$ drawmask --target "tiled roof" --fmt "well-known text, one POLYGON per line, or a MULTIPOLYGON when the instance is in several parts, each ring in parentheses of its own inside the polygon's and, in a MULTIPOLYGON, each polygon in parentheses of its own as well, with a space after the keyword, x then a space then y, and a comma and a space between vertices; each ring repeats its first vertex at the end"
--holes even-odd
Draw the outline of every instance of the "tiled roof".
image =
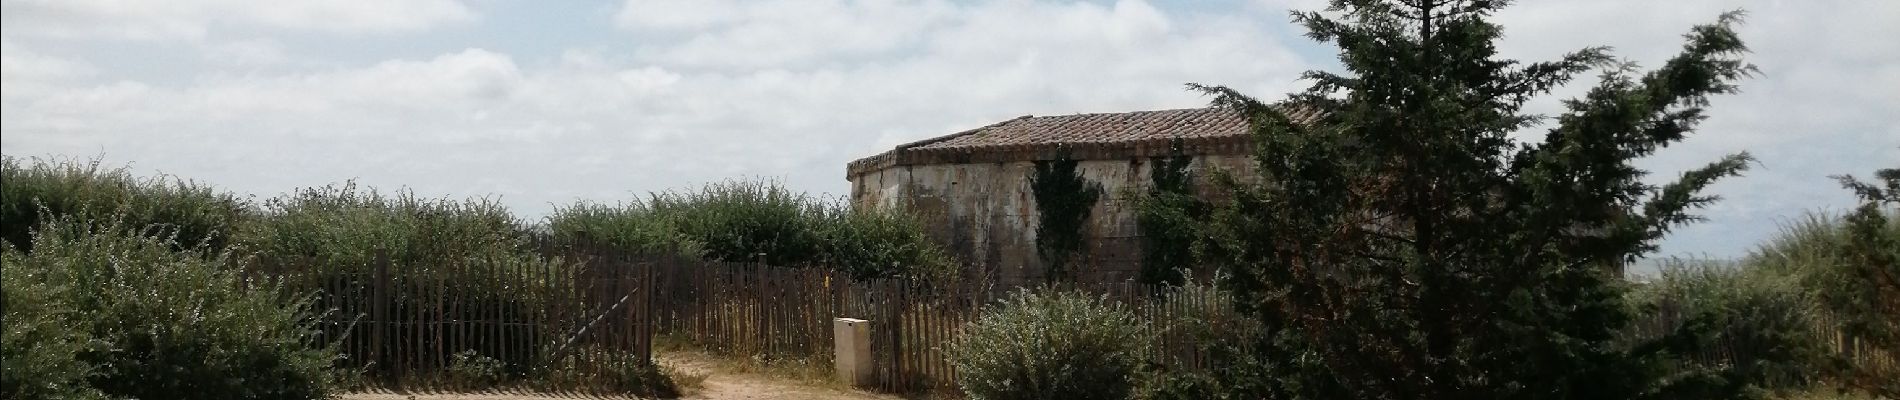
POLYGON ((923 149, 946 149, 953 148, 976 149, 988 147, 1033 144, 1073 144, 1129 142, 1157 138, 1177 138, 1212 137, 1246 135, 1248 122, 1239 113, 1222 109, 1200 108, 1118 113, 1104 113, 1055 116, 1026 116, 927 142, 908 148, 923 149))
MULTIPOLYGON (((852 176, 896 165, 1037 160, 1054 157, 1058 149, 1077 159, 1092 159, 1160 155, 1177 151, 1187 154, 1240 153, 1248 150, 1248 122, 1240 112, 1222 108, 1195 108, 1136 112, 1080 114, 1056 116, 1025 116, 954 134, 901 145, 891 151, 851 162, 847 173, 852 176)), ((1301 124, 1317 118, 1311 113, 1293 112, 1288 116, 1301 124)))

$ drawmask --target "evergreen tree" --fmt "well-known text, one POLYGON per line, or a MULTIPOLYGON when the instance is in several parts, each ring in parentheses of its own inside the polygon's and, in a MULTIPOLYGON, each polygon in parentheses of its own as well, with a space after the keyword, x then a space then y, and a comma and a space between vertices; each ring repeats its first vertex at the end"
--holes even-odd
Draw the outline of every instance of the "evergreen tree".
POLYGON ((1664 357, 1674 339, 1632 343, 1621 334, 1633 319, 1617 267, 1655 249, 1655 242, 1674 227, 1700 219, 1689 212, 1718 199, 1700 192, 1719 178, 1739 174, 1752 159, 1745 153, 1728 156, 1661 186, 1647 184, 1632 161, 1682 139, 1703 119, 1708 96, 1736 91, 1733 81, 1753 71, 1737 57, 1747 50, 1732 28, 1741 14, 1732 12, 1690 31, 1682 52, 1648 73, 1612 57, 1606 48, 1585 48, 1553 61, 1526 64, 1494 57, 1502 29, 1486 20, 1508 1, 1460 0, 1334 0, 1326 12, 1294 12, 1313 39, 1338 45, 1344 73, 1308 71, 1311 87, 1273 106, 1226 87, 1190 85, 1215 96, 1214 104, 1247 114, 1257 145, 1258 183, 1227 182, 1233 196, 1216 211, 1200 250, 1229 277, 1223 283, 1267 330, 1247 376, 1263 376, 1272 382, 1237 382, 1256 391, 1249 396, 1376 399, 1728 397, 1735 387, 1712 374, 1668 370, 1664 357), (1601 70, 1600 82, 1551 121, 1522 111, 1525 103, 1590 70, 1601 70), (1511 133, 1545 129, 1544 137, 1513 141, 1511 133), (1295 122, 1288 113, 1323 114, 1317 121, 1295 122))
MULTIPOLYGON (((1825 304, 1844 320, 1845 332, 1864 341, 1863 351, 1893 360, 1900 360, 1900 316, 1900 281, 1900 216, 1900 176, 1900 168, 1877 170, 1874 182, 1862 182, 1850 176, 1835 177, 1847 188, 1854 191, 1864 203, 1845 217, 1846 239, 1842 251, 1845 261, 1817 274, 1823 289, 1818 291, 1825 304)), ((1882 369, 1847 370, 1843 375, 1849 385, 1884 397, 1900 397, 1900 379, 1895 378, 1893 367, 1882 369)))

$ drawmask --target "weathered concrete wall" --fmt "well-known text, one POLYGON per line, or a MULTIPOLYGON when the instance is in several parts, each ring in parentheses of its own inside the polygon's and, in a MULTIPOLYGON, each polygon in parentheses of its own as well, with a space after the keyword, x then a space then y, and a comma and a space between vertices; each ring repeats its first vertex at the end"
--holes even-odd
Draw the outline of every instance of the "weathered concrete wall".
MULTIPOLYGON (((921 214, 929 223, 930 233, 965 263, 968 273, 982 274, 1005 283, 1039 282, 1044 279, 1044 269, 1035 247, 1035 231, 1038 215, 1029 182, 1035 166, 1033 161, 957 164, 897 165, 852 177, 853 199, 858 205, 903 206, 921 214)), ((1081 160, 1077 167, 1084 178, 1102 185, 1105 194, 1092 210, 1088 227, 1089 246, 1078 278, 1088 281, 1123 281, 1137 278, 1141 256, 1134 208, 1127 196, 1149 188, 1152 162, 1146 157, 1109 160, 1081 160)), ((1252 170, 1251 158, 1244 155, 1197 155, 1190 166, 1203 195, 1211 191, 1205 178, 1212 167, 1239 173, 1252 170)))

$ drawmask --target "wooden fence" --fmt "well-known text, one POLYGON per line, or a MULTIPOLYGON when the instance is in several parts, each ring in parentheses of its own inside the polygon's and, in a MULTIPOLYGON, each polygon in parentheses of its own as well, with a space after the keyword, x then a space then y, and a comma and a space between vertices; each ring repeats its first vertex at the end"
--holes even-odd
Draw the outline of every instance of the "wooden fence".
MULTIPOLYGON (((983 285, 946 285, 936 288, 896 279, 853 282, 847 277, 821 268, 779 268, 750 263, 671 263, 658 263, 654 290, 656 331, 694 340, 698 344, 737 354, 803 359, 829 366, 833 355, 831 325, 834 317, 870 319, 876 387, 883 391, 901 392, 953 386, 957 374, 940 349, 954 338, 962 325, 978 316, 985 307, 1016 289, 983 285)), ((1236 326, 1238 317, 1224 299, 1212 290, 1186 291, 1133 283, 1080 284, 1074 287, 1118 302, 1165 333, 1180 329, 1219 330, 1236 326)), ((1170 368, 1207 368, 1207 357, 1190 334, 1161 334, 1152 348, 1154 359, 1170 368)))
MULTIPOLYGON (((503 362, 507 373, 520 376, 555 368, 594 374, 629 363, 650 363, 652 335, 671 334, 735 354, 798 359, 829 366, 832 356, 832 319, 839 317, 870 319, 876 389, 895 392, 951 387, 957 374, 941 351, 963 325, 1018 288, 975 284, 924 285, 897 279, 855 281, 825 268, 793 268, 681 259, 676 257, 570 252, 523 259, 463 261, 404 266, 381 256, 364 266, 308 260, 269 260, 246 264, 253 276, 277 279, 294 288, 317 292, 315 307, 333 311, 321 320, 322 340, 339 344, 343 367, 360 369, 385 385, 429 386, 454 365, 458 353, 468 352, 503 362)), ((1070 286, 1121 304, 1158 330, 1150 358, 1162 368, 1193 370, 1212 368, 1204 338, 1233 337, 1246 323, 1223 294, 1206 288, 1172 288, 1128 282, 1075 284, 1070 286)), ((1860 350, 1856 340, 1836 334, 1828 348, 1869 371, 1896 371, 1894 361, 1860 350)), ((1747 344, 1721 342, 1696 357, 1704 364, 1745 360, 1753 350, 1747 344)), ((1665 311, 1632 327, 1633 334, 1655 336, 1680 324, 1682 316, 1665 311)), ((1829 321, 1820 321, 1819 332, 1838 332, 1829 321)))
POLYGON ((373 261, 361 266, 313 259, 259 260, 245 264, 251 283, 280 282, 296 292, 314 293, 314 309, 329 311, 318 322, 322 343, 335 343, 343 357, 338 366, 358 370, 375 383, 387 386, 426 387, 441 385, 458 360, 499 360, 506 376, 524 377, 551 371, 592 377, 630 363, 650 363, 652 294, 653 269, 647 265, 667 259, 596 253, 510 259, 452 260, 413 265, 392 262, 379 251, 373 261))
MULTIPOLYGON (((924 286, 898 280, 854 281, 823 268, 781 268, 749 263, 670 262, 656 264, 658 277, 654 282, 656 332, 672 334, 735 354, 804 359, 829 366, 832 356, 831 319, 838 317, 870 319, 876 386, 879 390, 901 392, 953 386, 957 374, 940 349, 957 335, 959 327, 980 315, 984 308, 1019 288, 981 285, 924 286)), ((1077 283, 1071 287, 1120 303, 1159 331, 1150 359, 1167 369, 1203 370, 1213 367, 1206 347, 1217 343, 1197 343, 1200 338, 1233 337, 1246 324, 1225 295, 1205 287, 1183 289, 1131 283, 1077 283)), ((1898 371, 1894 360, 1860 349, 1865 345, 1839 331, 1837 321, 1817 320, 1814 329, 1829 340, 1824 348, 1863 371, 1898 371)), ((1705 365, 1735 365, 1778 350, 1761 344, 1725 336, 1688 356, 1705 365)), ((1640 338, 1657 338, 1683 323, 1681 312, 1666 309, 1631 326, 1633 336, 1640 338)))
MULTIPOLYGON (((1820 339, 1819 350, 1823 357, 1846 364, 1844 367, 1870 374, 1900 376, 1900 361, 1872 348, 1869 342, 1846 332, 1843 328, 1845 322, 1826 312, 1809 311, 1807 332, 1820 339)), ((1758 326, 1742 325, 1729 321, 1718 328, 1721 334, 1711 338, 1699 338, 1708 342, 1696 346, 1697 351, 1684 356, 1701 365, 1745 366, 1762 359, 1785 356, 1784 339, 1762 335, 1758 326)), ((1637 340, 1655 340, 1666 336, 1688 323, 1691 317, 1685 314, 1684 305, 1676 301, 1666 300, 1658 304, 1653 314, 1630 325, 1628 335, 1637 340)), ((1815 379, 1827 379, 1828 371, 1813 369, 1803 369, 1788 371, 1764 371, 1770 374, 1766 378, 1780 385, 1800 384, 1815 379)))

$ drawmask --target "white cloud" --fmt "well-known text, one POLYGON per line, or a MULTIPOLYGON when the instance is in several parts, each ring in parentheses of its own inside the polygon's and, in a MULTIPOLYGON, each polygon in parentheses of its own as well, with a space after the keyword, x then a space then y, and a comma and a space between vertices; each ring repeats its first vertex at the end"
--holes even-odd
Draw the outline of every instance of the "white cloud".
POLYGON ((234 67, 253 67, 279 65, 292 61, 293 57, 277 42, 266 39, 249 39, 217 43, 202 43, 200 49, 207 60, 217 64, 234 67))
MULTIPOLYGON (((617 199, 632 191, 656 190, 743 175, 781 176, 802 189, 843 193, 843 163, 902 142, 977 126, 1018 115, 1198 106, 1206 100, 1181 88, 1185 82, 1214 82, 1283 91, 1287 77, 1306 67, 1256 22, 1229 16, 1168 14, 1135 0, 1109 6, 1006 2, 955 7, 930 3, 831 3, 851 19, 838 24, 870 23, 881 12, 929 16, 935 25, 876 59, 825 61, 794 69, 775 66, 704 68, 691 60, 658 60, 570 49, 555 64, 528 66, 505 54, 478 49, 321 71, 202 75, 182 86, 152 86, 133 82, 74 85, 49 96, 8 97, 4 107, 8 154, 98 153, 263 194, 355 177, 383 186, 412 185, 424 193, 463 194, 499 193, 526 213, 578 198, 617 199)), ((882 46, 815 39, 805 54, 834 56, 882 46)), ((688 37, 672 42, 681 54, 714 50, 724 45, 688 37)), ((747 15, 765 15, 774 4, 746 3, 747 15)), ((819 30, 806 37, 858 36, 850 31, 819 30)))
MULTIPOLYGON (((201 31, 222 24, 300 25, 259 15, 218 17, 132 5, 62 17, 53 11, 85 7, 7 2, 4 88, 0 90, 0 145, 8 155, 99 155, 262 195, 353 178, 380 187, 408 185, 425 195, 502 195, 505 202, 529 216, 578 198, 611 201, 641 192, 747 175, 780 176, 797 189, 843 193, 843 164, 899 144, 1021 116, 1199 106, 1207 100, 1182 88, 1184 82, 1228 84, 1269 99, 1300 86, 1293 78, 1332 55, 1295 53, 1280 3, 1250 3, 1237 10, 1185 11, 1134 0, 1102 4, 1006 0, 977 1, 811 1, 627 2, 611 22, 631 52, 581 46, 543 57, 488 49, 428 50, 370 63, 324 62, 265 36, 197 39, 212 62, 170 81, 142 80, 125 71, 147 68, 31 51, 116 39, 56 39, 16 33, 16 24, 64 26, 82 20, 146 31, 201 31), (297 68, 255 68, 290 63, 297 68)), ((1746 7, 1755 13, 1743 31, 1765 76, 1744 82, 1745 93, 1718 98, 1704 132, 1645 164, 1668 175, 1732 151, 1753 150, 1764 167, 1716 188, 1730 199, 1709 213, 1716 221, 1684 230, 1672 250, 1730 252, 1767 234, 1777 217, 1850 202, 1824 175, 1861 172, 1900 162, 1899 92, 1900 60, 1879 38, 1900 36, 1886 21, 1897 19, 1891 2, 1832 3, 1836 8, 1763 0, 1748 2, 1675 2, 1632 10, 1635 3, 1528 1, 1500 16, 1509 35, 1501 48, 1507 57, 1541 60, 1584 45, 1616 45, 1621 53, 1653 66, 1679 45, 1679 34, 1729 8, 1746 7)), ((347 32, 396 31, 408 25, 365 17, 347 32)), ((420 19, 437 24, 474 17, 466 10, 420 19)))
POLYGON ((41 54, 8 41, 0 41, 0 77, 10 84, 26 84, 42 81, 57 81, 89 76, 97 72, 95 67, 83 61, 60 58, 41 54))
POLYGON ((97 0, 5 0, 0 6, 4 8, 5 32, 9 35, 66 37, 98 37, 136 39, 202 39, 213 26, 232 25, 337 33, 382 33, 416 31, 448 23, 473 21, 477 15, 457 0, 335 1, 313 0, 271 1, 219 0, 146 1, 97 0))
POLYGON ((616 17, 616 23, 622 28, 654 36, 683 36, 685 40, 644 46, 639 50, 643 57, 652 61, 694 66, 736 67, 772 67, 803 66, 835 56, 855 56, 892 51, 913 43, 961 10, 943 1, 823 0, 716 1, 628 0, 616 17))

